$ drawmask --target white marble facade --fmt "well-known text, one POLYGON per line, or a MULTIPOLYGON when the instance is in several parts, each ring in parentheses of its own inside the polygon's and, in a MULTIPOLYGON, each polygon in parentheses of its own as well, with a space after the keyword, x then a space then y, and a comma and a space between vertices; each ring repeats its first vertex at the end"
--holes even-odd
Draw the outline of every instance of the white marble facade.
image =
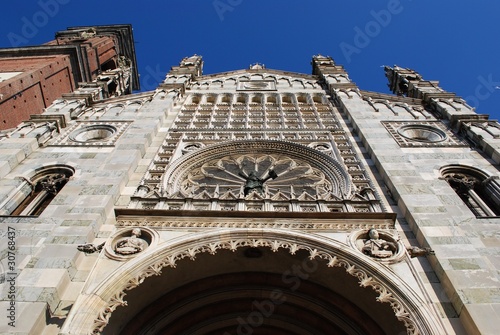
POLYGON ((172 69, 156 90, 102 100, 98 91, 78 91, 54 102, 43 114, 0 137, 0 182, 2 299, 0 309, 9 323, 9 306, 14 306, 15 327, 0 321, 0 332, 24 334, 153 334, 175 328, 179 333, 238 334, 279 329, 280 333, 327 334, 317 320, 348 334, 371 331, 375 334, 497 334, 499 305, 500 238, 498 234, 500 195, 498 181, 498 123, 474 112, 463 100, 421 78, 416 72, 394 66, 385 68, 393 94, 362 91, 330 57, 313 56, 313 75, 271 70, 258 63, 242 70, 203 75, 201 56, 187 57, 172 69))

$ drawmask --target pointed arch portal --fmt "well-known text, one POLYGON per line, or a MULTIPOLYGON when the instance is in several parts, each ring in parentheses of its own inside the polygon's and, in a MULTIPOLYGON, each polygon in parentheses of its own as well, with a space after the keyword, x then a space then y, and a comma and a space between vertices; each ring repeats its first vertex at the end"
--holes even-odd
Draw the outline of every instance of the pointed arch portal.
POLYGON ((271 229, 232 229, 192 234, 163 243, 125 263, 98 284, 87 284, 68 317, 61 334, 87 334, 91 333, 114 334, 279 334, 442 334, 442 328, 427 304, 399 277, 391 270, 341 243, 318 235, 307 235, 299 232, 271 229))

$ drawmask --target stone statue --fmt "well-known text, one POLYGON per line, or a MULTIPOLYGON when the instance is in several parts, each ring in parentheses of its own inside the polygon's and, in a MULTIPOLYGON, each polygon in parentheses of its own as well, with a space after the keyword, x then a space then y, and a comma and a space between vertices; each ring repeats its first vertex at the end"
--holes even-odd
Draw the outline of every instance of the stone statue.
POLYGON ((132 64, 132 61, 128 58, 122 55, 122 56, 119 57, 117 61, 118 63, 118 67, 122 68, 130 68, 132 64))
POLYGON ((244 194, 245 196, 249 194, 255 189, 258 193, 263 194, 263 186, 266 181, 272 178, 272 179, 276 179, 278 176, 274 170, 270 170, 267 177, 263 179, 259 178, 256 174, 258 172, 254 171, 250 172, 250 174, 246 175, 240 171, 239 175, 245 179, 246 181, 244 189, 244 194))
POLYGON ((84 39, 87 39, 96 36, 97 32, 95 28, 92 27, 87 30, 80 32, 80 37, 84 39))
POLYGON ((366 240, 361 250, 366 255, 377 258, 387 258, 391 257, 396 253, 397 249, 397 244, 380 238, 379 234, 377 230, 372 228, 368 233, 369 239, 366 240))
POLYGON ((116 244, 114 249, 117 254, 125 255, 129 255, 138 253, 144 250, 147 246, 146 241, 140 238, 141 234, 141 230, 138 228, 134 228, 132 231, 131 236, 120 239, 116 244))
POLYGON ((251 64, 249 67, 249 69, 257 70, 260 69, 265 69, 265 65, 260 63, 254 63, 256 64, 251 64))

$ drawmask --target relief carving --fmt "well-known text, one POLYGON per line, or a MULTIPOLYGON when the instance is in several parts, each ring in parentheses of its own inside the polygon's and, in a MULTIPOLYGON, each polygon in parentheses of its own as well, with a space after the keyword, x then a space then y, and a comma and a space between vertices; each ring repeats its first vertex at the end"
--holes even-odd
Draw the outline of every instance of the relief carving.
POLYGON ((385 258, 392 257, 397 251, 397 244, 393 242, 385 240, 386 239, 381 239, 379 234, 377 230, 372 228, 368 233, 369 238, 365 240, 364 245, 361 250, 365 254, 372 257, 379 258, 385 258))
POLYGON ((404 245, 400 240, 395 233, 384 230, 379 230, 373 227, 352 233, 349 237, 349 244, 354 248, 358 250, 365 255, 377 261, 387 264, 393 264, 402 261, 406 255, 406 249, 404 245))
POLYGON ((124 255, 129 255, 138 253, 144 250, 149 245, 146 241, 140 238, 141 234, 141 228, 134 228, 132 231, 131 236, 122 238, 116 243, 114 249, 117 254, 124 255))
POLYGON ((118 230, 117 232, 110 237, 104 248, 106 256, 111 259, 119 261, 125 261, 135 257, 149 249, 149 248, 158 244, 159 242, 159 234, 154 230, 147 227, 126 227, 128 228, 118 230))

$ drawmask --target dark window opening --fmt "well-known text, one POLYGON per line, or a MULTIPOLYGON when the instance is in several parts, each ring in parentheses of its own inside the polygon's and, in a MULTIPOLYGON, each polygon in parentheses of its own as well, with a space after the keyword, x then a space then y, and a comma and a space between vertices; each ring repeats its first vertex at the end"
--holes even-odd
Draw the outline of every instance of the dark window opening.
POLYGON ((73 169, 66 167, 52 167, 44 170, 35 175, 30 181, 26 180, 26 183, 30 183, 31 187, 31 193, 23 199, 11 214, 15 216, 39 216, 66 184, 73 174, 73 169))
POLYGON ((115 69, 117 68, 116 63, 113 59, 107 61, 101 65, 101 71, 103 72, 115 69))
POLYGON ((448 167, 442 170, 443 177, 462 200, 477 217, 489 217, 500 216, 500 186, 495 178, 489 177, 480 171, 471 167, 459 166, 454 167, 448 167))

